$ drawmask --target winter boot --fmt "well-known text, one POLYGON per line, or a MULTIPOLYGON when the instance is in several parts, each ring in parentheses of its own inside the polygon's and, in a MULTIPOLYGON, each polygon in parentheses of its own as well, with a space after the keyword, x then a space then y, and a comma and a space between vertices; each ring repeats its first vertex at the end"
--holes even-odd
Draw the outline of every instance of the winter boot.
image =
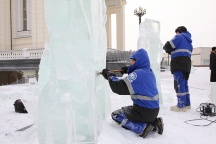
POLYGON ((113 120, 119 124, 122 122, 118 121, 117 121, 116 117, 122 113, 122 110, 120 109, 117 110, 111 113, 111 116, 113 120))
POLYGON ((138 136, 145 138, 154 128, 154 126, 150 123, 148 123, 144 129, 143 133, 138 136))
POLYGON ((162 135, 164 127, 164 125, 162 117, 158 117, 160 118, 156 118, 156 125, 155 125, 157 133, 162 135))
POLYGON ((191 105, 189 105, 185 107, 188 111, 189 110, 191 109, 191 105))
POLYGON ((171 111, 180 112, 186 112, 186 107, 180 108, 177 106, 171 106, 170 109, 171 111))

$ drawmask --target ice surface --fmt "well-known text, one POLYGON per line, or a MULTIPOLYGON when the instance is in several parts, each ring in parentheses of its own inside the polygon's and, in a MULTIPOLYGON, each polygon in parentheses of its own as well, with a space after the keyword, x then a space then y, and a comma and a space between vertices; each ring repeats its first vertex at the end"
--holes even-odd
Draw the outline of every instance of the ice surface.
POLYGON ((157 83, 157 87, 159 92, 160 103, 163 103, 161 91, 160 80, 160 63, 162 59, 162 46, 160 38, 160 24, 158 21, 150 19, 145 19, 145 21, 140 24, 139 31, 138 45, 137 49, 144 48, 148 53, 151 64, 151 68, 155 74, 157 83))
POLYGON ((107 83, 102 77, 96 75, 96 71, 99 71, 106 67, 106 32, 105 28, 106 18, 106 8, 104 0, 45 0, 45 17, 49 35, 49 41, 45 46, 45 50, 40 62, 39 79, 38 118, 38 135, 40 144, 62 144, 97 143, 97 138, 101 128, 101 123, 106 117, 109 111, 109 104, 110 100, 108 96, 107 83))
POLYGON ((211 104, 212 102, 215 106, 216 104, 216 82, 211 82, 211 104))

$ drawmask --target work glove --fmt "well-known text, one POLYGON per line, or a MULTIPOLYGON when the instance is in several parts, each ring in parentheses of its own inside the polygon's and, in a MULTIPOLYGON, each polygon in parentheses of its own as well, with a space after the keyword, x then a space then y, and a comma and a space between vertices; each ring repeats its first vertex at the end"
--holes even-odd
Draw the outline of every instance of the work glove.
POLYGON ((102 72, 103 77, 107 80, 108 80, 108 77, 111 76, 115 76, 115 74, 114 74, 107 69, 103 69, 102 72))
POLYGON ((128 68, 128 66, 124 66, 123 68, 122 66, 120 73, 123 74, 127 74, 128 68))
POLYGON ((166 54, 167 52, 170 56, 171 55, 171 51, 166 51, 166 54))

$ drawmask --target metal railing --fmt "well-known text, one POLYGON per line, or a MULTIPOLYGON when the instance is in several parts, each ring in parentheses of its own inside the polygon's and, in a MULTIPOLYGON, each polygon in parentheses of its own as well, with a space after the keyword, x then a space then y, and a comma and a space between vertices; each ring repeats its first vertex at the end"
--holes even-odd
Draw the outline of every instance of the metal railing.
POLYGON ((112 52, 107 52, 106 58, 106 62, 129 62, 130 60, 130 55, 134 53, 134 51, 110 51, 112 52))

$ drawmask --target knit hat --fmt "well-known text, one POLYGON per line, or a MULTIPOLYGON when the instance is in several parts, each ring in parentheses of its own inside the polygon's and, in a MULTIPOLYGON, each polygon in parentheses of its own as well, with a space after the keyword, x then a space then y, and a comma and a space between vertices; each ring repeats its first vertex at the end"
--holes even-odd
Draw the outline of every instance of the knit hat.
POLYGON ((179 32, 177 33, 187 32, 187 28, 183 26, 179 26, 175 31, 175 33, 179 32))

